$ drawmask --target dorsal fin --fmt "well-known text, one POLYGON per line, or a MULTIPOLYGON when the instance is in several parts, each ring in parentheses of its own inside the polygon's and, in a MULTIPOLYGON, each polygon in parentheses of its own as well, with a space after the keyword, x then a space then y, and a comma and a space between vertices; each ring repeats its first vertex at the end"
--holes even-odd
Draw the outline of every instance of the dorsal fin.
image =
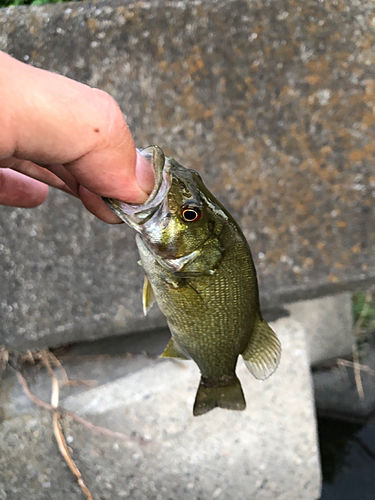
POLYGON ((262 319, 258 318, 255 324, 254 330, 248 345, 242 354, 245 363, 248 369, 255 378, 263 380, 269 377, 276 369, 280 361, 281 349, 281 345, 276 335, 266 322, 262 319))

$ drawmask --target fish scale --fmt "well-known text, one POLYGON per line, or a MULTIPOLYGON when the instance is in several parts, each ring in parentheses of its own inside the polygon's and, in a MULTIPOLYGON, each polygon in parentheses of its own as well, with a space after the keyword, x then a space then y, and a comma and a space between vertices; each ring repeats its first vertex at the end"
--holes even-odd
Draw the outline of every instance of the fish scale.
POLYGON ((242 356, 249 371, 258 379, 265 379, 277 369, 282 349, 276 335, 262 317, 259 305, 259 296, 256 272, 248 244, 240 228, 230 214, 210 192, 196 172, 185 168, 172 158, 165 159, 162 150, 154 145, 140 152, 151 162, 156 180, 154 190, 144 205, 131 205, 118 200, 104 199, 110 208, 123 220, 138 232, 136 240, 145 276, 143 296, 144 309, 146 313, 151 306, 154 298, 167 320, 171 333, 171 339, 162 356, 194 360, 202 373, 193 410, 194 415, 200 415, 218 407, 235 410, 244 410, 246 405, 240 382, 235 373, 238 356, 242 356))

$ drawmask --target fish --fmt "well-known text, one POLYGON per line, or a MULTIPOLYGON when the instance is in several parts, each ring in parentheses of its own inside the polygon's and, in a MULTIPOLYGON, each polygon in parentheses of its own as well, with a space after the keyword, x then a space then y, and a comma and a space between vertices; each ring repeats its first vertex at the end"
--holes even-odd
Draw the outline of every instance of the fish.
POLYGON ((166 158, 161 148, 155 145, 138 151, 151 163, 154 172, 155 184, 152 192, 144 204, 131 204, 111 198, 103 198, 106 203, 120 218, 137 232, 136 240, 141 262, 145 275, 142 300, 145 315, 155 301, 166 318, 172 336, 161 356, 169 358, 192 359, 200 369, 201 377, 193 408, 193 416, 202 415, 217 407, 233 410, 245 410, 246 404, 241 384, 236 374, 237 359, 241 355, 250 373, 257 379, 264 380, 274 372, 280 362, 281 344, 275 333, 263 318, 260 309, 257 276, 249 245, 239 226, 230 214, 205 186, 200 175, 194 170, 185 168, 172 158, 166 158))

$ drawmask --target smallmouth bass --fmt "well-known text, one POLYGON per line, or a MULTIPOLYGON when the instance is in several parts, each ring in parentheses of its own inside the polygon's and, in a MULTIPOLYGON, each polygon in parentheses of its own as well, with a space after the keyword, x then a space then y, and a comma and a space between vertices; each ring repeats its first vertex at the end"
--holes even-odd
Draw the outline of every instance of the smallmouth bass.
POLYGON ((193 359, 200 369, 201 377, 193 409, 193 415, 201 415, 217 407, 235 410, 245 410, 246 404, 241 385, 235 373, 238 356, 242 356, 247 367, 254 377, 263 380, 272 374, 278 366, 282 347, 275 334, 262 317, 260 310, 257 277, 249 246, 240 228, 228 212, 207 189, 198 173, 185 168, 172 158, 166 158, 158 146, 150 146, 140 152, 153 166, 155 181, 154 189, 145 203, 141 205, 128 204, 114 199, 103 198, 109 207, 125 222, 137 231, 136 241, 145 275, 143 294, 143 306, 145 315, 155 299, 166 318, 171 332, 171 338, 162 356, 183 359, 193 359))

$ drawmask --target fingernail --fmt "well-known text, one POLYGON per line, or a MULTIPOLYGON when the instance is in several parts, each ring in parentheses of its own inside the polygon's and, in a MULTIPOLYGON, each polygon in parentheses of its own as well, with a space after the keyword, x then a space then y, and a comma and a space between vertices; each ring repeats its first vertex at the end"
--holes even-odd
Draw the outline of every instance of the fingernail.
POLYGON ((136 170, 136 179, 138 184, 142 190, 148 194, 152 192, 155 183, 154 174, 151 164, 139 153, 137 151, 136 170))

